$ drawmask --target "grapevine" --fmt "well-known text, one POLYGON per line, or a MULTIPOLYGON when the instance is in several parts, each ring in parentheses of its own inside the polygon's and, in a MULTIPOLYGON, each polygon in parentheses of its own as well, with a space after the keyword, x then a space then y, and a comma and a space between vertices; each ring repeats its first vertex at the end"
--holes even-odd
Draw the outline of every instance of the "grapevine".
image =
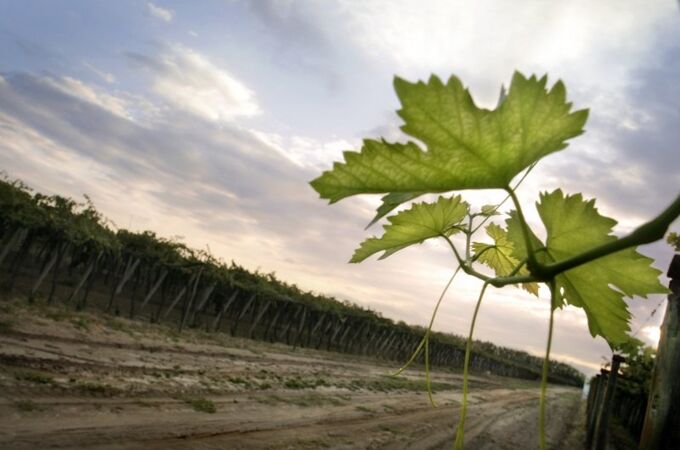
MULTIPOLYGON (((613 349, 629 341, 631 315, 623 298, 668 292, 659 281, 660 271, 651 266, 653 260, 637 252, 636 247, 662 239, 673 221, 680 215, 680 195, 655 218, 620 238, 612 233, 616 221, 599 213, 594 200, 585 200, 582 194, 566 194, 561 189, 540 193, 536 207, 547 237, 541 240, 526 220, 523 207, 516 194, 517 187, 542 158, 566 148, 568 141, 583 133, 588 110, 573 111, 561 80, 549 87, 547 77, 526 76, 516 71, 507 93, 502 89, 497 107, 492 110, 478 107, 460 80, 454 75, 445 83, 433 75, 427 82, 412 83, 395 77, 394 86, 402 106, 398 113, 403 120, 402 131, 414 139, 402 144, 366 138, 359 152, 344 152, 344 162, 339 162, 310 183, 321 197, 333 203, 350 196, 362 194, 384 194, 382 202, 369 226, 384 218, 401 205, 427 194, 442 194, 436 201, 412 203, 411 207, 388 217, 382 236, 369 238, 362 242, 349 262, 358 263, 379 252, 382 259, 410 246, 432 239, 443 239, 452 250, 458 270, 483 282, 471 322, 466 348, 463 383, 463 399, 455 444, 456 449, 463 448, 468 389, 469 362, 475 322, 488 287, 518 286, 537 296, 542 283, 550 293, 549 330, 542 376, 539 420, 541 449, 545 449, 545 404, 554 313, 568 304, 584 310, 591 335, 603 337, 613 349), (498 213, 502 204, 473 208, 459 195, 446 194, 457 190, 499 189, 505 191, 513 209, 503 215, 498 213), (483 225, 491 242, 473 241, 483 225), (464 246, 462 250, 454 240, 458 235, 463 236, 464 246), (479 270, 480 264, 491 268, 493 276, 479 270)), ((425 349, 426 371, 429 329, 408 365, 425 349)))

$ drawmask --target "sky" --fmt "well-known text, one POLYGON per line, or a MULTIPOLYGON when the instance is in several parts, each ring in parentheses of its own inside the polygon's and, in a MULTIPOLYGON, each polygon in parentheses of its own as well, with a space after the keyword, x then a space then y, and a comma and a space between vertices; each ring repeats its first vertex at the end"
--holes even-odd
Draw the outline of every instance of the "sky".
MULTIPOLYGON (((435 74, 444 79, 455 73, 470 88, 477 105, 493 108, 502 84, 508 85, 514 70, 548 76, 551 84, 561 78, 576 109, 591 108, 586 131, 565 150, 545 158, 518 190, 534 229, 541 228, 533 206, 539 192, 559 188, 595 199, 601 213, 619 220, 614 232, 623 234, 656 215, 676 197, 680 181, 680 9, 678 1, 417 1, 395 0, 347 1, 157 1, 0 0, 0 168, 39 191, 81 198, 86 193, 117 226, 138 230, 150 229, 254 270, 272 273, 303 288, 367 306, 392 319, 425 326, 439 293, 454 270, 454 259, 445 245, 434 241, 402 251, 385 260, 347 264, 352 252, 365 237, 382 233, 379 224, 364 231, 379 200, 376 196, 359 196, 328 207, 307 184, 366 137, 403 140, 392 81, 395 75, 414 81, 435 74)), ((539 300, 513 288, 489 291, 481 310, 475 337, 542 355, 547 335, 548 301, 544 292, 539 300)), ((590 337, 584 313, 569 306, 557 313, 552 356, 591 374, 612 354, 604 340, 590 337)), ((454 283, 434 324, 438 330, 466 335, 480 282, 462 275, 454 283)), ((633 330, 651 345, 657 342, 665 296, 630 300, 633 330)), ((673 254, 669 246, 661 242, 641 248, 665 274, 673 254)), ((461 192, 466 201, 479 205, 503 199, 502 191, 461 192)))

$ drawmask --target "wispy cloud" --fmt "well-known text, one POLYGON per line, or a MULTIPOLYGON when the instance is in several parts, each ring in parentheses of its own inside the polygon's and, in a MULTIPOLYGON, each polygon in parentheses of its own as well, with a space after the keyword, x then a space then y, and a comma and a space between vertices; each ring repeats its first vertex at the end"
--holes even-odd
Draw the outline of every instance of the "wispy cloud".
POLYGON ((83 62, 84 66, 86 67, 101 78, 103 80, 110 84, 117 82, 115 77, 112 73, 106 72, 102 70, 87 62, 83 62))
POLYGON ((148 12, 154 17, 163 21, 167 23, 172 22, 175 16, 175 12, 172 10, 164 8, 154 4, 155 3, 148 2, 147 5, 148 12))
POLYGON ((215 122, 228 122, 237 117, 247 117, 259 114, 260 110, 253 91, 224 68, 220 67, 206 56, 196 51, 181 45, 174 45, 165 48, 159 58, 130 53, 129 57, 152 76, 152 91, 175 107, 215 122))

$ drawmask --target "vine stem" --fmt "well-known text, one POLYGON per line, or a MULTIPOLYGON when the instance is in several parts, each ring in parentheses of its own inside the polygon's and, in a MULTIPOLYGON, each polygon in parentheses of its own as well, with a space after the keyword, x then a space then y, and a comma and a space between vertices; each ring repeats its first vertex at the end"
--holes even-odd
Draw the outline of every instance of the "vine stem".
POLYGON ((462 450, 464 439, 464 427, 467 409, 468 385, 470 356, 471 354, 472 340, 477 317, 485 291, 489 284, 488 282, 485 282, 481 290, 476 304, 471 323, 468 338, 466 344, 463 373, 463 398, 461 408, 461 414, 456 433, 456 439, 454 445, 454 450, 462 450))
MULTIPOLYGON (((515 185, 512 189, 515 190, 517 189, 537 164, 536 161, 529 166, 520 179, 515 185)), ((470 233, 473 234, 478 230, 489 220, 491 216, 487 216, 473 229, 472 229, 470 233)), ((496 205, 492 211, 495 212, 511 197, 508 194, 501 202, 496 205)))
POLYGON ((533 234, 531 231, 523 213, 519 200, 514 191, 511 187, 507 186, 506 189, 515 207, 520 224, 521 229, 525 243, 527 255, 527 266, 532 273, 533 268, 537 266, 538 262, 534 253, 532 242, 531 238, 533 234))
POLYGON ((556 305, 556 293, 557 291, 554 279, 549 282, 548 284, 551 293, 549 325, 545 357, 543 363, 541 383, 541 388, 539 414, 539 426, 540 448, 542 450, 546 450, 545 421, 545 413, 548 377, 549 371, 551 346, 552 342, 555 305, 556 305))
POLYGON ((427 345, 433 324, 441 304, 445 295, 461 268, 462 267, 458 266, 448 281, 441 293, 436 304, 427 329, 425 335, 416 349, 408 361, 396 372, 391 375, 394 376, 398 376, 407 368, 412 364, 422 349, 424 345, 427 345))

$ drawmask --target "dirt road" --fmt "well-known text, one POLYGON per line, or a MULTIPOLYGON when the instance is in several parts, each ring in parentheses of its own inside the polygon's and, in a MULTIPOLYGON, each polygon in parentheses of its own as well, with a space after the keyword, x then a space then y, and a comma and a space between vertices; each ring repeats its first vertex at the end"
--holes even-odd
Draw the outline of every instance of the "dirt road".
MULTIPOLYGON (((58 308, 28 308, 17 302, 2 302, 0 308, 0 448, 24 449, 35 448, 151 449, 324 448, 450 448, 459 412, 461 373, 437 370, 432 374, 438 408, 429 406, 420 370, 408 370, 400 379, 388 376, 394 364, 359 357, 213 335, 192 330, 180 336, 165 327, 71 312, 58 308)), ((529 382, 489 376, 473 376, 466 434, 466 449, 529 449, 538 447, 538 385, 529 382)), ((579 391, 551 385, 548 412, 548 439, 552 448, 563 448, 573 430, 572 422, 578 418, 579 391)))

